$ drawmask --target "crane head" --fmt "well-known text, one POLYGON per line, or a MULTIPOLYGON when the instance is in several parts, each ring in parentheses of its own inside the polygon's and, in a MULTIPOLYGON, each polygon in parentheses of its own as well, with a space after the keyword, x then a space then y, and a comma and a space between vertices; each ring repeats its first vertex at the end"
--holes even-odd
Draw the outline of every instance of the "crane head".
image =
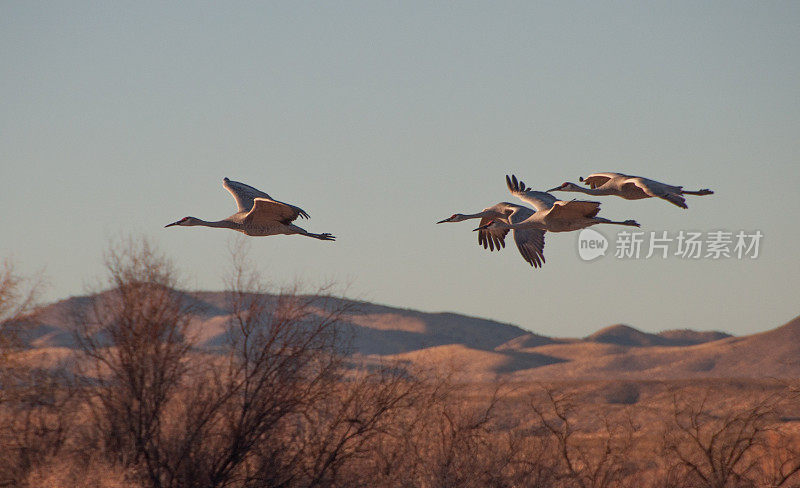
POLYGON ((551 189, 547 190, 547 192, 558 191, 574 191, 575 188, 581 188, 579 187, 573 183, 567 182, 565 182, 560 185, 551 189))
POLYGON ((187 216, 175 222, 166 225, 165 228, 167 227, 179 225, 184 226, 188 226, 195 225, 196 219, 192 217, 187 216))
POLYGON ((456 213, 449 217, 438 222, 436 223, 438 224, 448 222, 459 222, 467 219, 465 215, 456 213))

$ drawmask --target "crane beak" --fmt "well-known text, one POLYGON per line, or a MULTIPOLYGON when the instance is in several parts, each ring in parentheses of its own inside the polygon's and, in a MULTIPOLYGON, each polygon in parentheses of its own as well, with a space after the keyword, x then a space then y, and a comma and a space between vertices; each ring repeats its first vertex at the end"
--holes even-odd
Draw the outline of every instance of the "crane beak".
POLYGON ((550 192, 551 192, 559 190, 561 190, 561 186, 560 186, 553 188, 545 191, 550 192))
POLYGON ((179 225, 177 224, 181 221, 176 221, 178 222, 174 222, 166 225, 163 227, 166 228, 172 226, 179 225))
POLYGON ((473 233, 475 231, 484 230, 482 229, 486 229, 492 224, 486 224, 488 225, 481 226, 475 229, 473 229, 473 233))
POLYGON ((444 223, 446 222, 450 222, 450 220, 451 219, 447 218, 442 220, 438 222, 436 223, 438 224, 444 223))

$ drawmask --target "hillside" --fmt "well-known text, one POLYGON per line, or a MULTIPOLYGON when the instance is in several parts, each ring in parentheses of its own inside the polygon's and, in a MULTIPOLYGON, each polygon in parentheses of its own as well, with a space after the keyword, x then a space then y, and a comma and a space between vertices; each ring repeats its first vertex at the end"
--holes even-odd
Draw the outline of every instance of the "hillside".
MULTIPOLYGON (((345 304, 349 311, 343 321, 344 332, 350 337, 353 352, 363 355, 383 355, 396 354, 444 345, 459 344, 476 350, 491 350, 515 338, 526 335, 528 331, 510 324, 451 313, 429 313, 362 302, 348 301, 345 304)), ((41 307, 36 314, 36 320, 24 338, 33 347, 75 347, 70 325, 75 316, 90 309, 95 300, 102 299, 101 294, 87 297, 74 297, 41 307)), ((192 316, 191 328, 202 347, 215 347, 225 342, 225 328, 231 312, 227 302, 226 294, 222 292, 182 293, 182 298, 191 304, 192 316)))
POLYGON ((643 332, 623 324, 617 324, 602 329, 585 338, 586 341, 631 346, 645 347, 654 346, 683 346, 700 344, 720 340, 732 336, 726 333, 715 331, 695 331, 688 329, 676 329, 664 331, 657 334, 643 332))
MULTIPOLYGON (((800 370, 800 317, 778 328, 750 336, 734 337, 721 332, 678 329, 652 334, 621 324, 604 328, 584 338, 552 338, 536 334, 511 324, 451 313, 429 313, 364 302, 346 301, 350 310, 343 320, 343 329, 349 338, 350 350, 354 356, 371 361, 397 360, 406 363, 448 366, 476 379, 487 379, 499 374, 515 379, 665 379, 743 377, 797 377, 800 370)), ((26 337, 31 348, 62 356, 75 345, 69 326, 73 310, 85 310, 102 296, 75 297, 42 307, 26 337)), ((220 292, 185 293, 183 298, 192 302, 193 313, 191 326, 202 348, 212 348, 224 344, 226 326, 230 316, 225 294, 220 292)))

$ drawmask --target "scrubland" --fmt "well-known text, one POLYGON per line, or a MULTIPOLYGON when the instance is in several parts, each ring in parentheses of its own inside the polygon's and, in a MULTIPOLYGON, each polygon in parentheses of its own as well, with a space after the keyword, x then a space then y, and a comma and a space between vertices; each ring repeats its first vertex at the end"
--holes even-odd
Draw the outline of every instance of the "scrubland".
POLYGON ((78 353, 53 363, 27 348, 18 333, 31 321, 32 292, 8 265, 0 278, 0 313, 4 323, 0 344, 0 486, 101 487, 400 487, 771 487, 800 485, 800 406, 797 383, 789 379, 730 378, 653 380, 535 381, 500 375, 475 381, 468 369, 387 360, 363 362, 347 353, 348 335, 338 326, 349 302, 331 299, 328 288, 307 296, 289 288, 268 301, 260 293, 265 285, 244 261, 235 259, 227 283, 231 315, 225 326, 225 341, 212 351, 199 349, 189 323, 192 303, 183 300, 175 270, 167 259, 145 243, 131 242, 110 249, 107 259, 108 281, 103 298, 71 316, 78 353))

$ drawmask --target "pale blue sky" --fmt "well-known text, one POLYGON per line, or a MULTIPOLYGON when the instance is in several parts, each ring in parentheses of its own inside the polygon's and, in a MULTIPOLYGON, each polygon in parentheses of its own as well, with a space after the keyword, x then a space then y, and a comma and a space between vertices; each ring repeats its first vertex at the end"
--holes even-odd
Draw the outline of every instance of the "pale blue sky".
POLYGON ((14 258, 24 273, 44 269, 51 283, 48 300, 81 293, 102 274, 102 254, 110 239, 126 233, 146 235, 174 259, 192 288, 220 289, 231 231, 161 227, 186 215, 212 220, 232 214, 235 204, 220 184, 223 176, 248 183, 310 212, 309 231, 334 233, 339 239, 333 244, 295 236, 252 239, 252 256, 277 283, 348 281, 352 296, 391 305, 433 311, 452 311, 510 322, 546 335, 579 336, 620 321, 648 331, 685 327, 747 333, 770 329, 800 314, 799 202, 800 164, 800 3, 796 2, 274 2, 19 2, 0 5, 0 163, 2 170, 0 255, 14 258), (493 254, 477 247, 472 223, 434 225, 454 212, 475 212, 498 201, 512 201, 502 177, 512 171, 538 190, 597 171, 619 171, 717 192, 715 196, 690 198, 688 212, 655 199, 632 202, 605 196, 601 215, 616 219, 636 218, 644 231, 760 230, 764 236, 757 260, 579 260, 576 234, 548 234, 544 269, 530 269, 512 247, 493 254))

